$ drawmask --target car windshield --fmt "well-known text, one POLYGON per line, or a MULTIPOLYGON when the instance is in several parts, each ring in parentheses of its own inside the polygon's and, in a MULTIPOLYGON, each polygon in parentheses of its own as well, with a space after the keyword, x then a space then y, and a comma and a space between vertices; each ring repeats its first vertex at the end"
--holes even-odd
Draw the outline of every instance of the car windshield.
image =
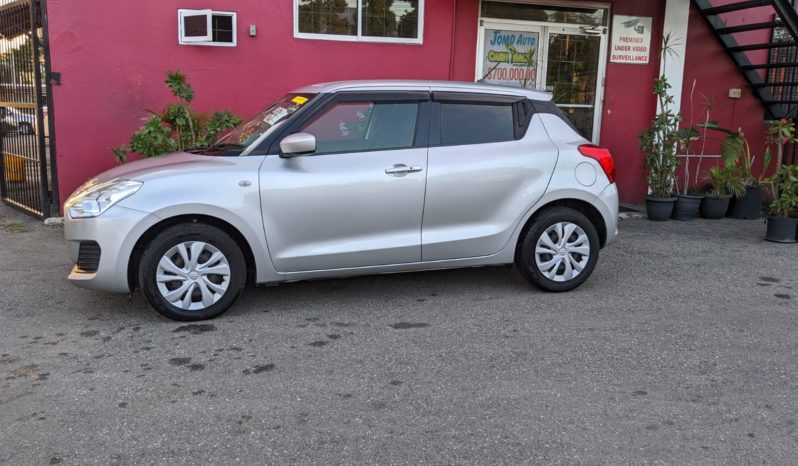
POLYGON ((266 133, 279 126, 303 106, 312 100, 315 95, 311 94, 288 94, 257 115, 247 122, 241 125, 217 141, 214 145, 207 149, 203 153, 226 151, 242 151, 266 133))

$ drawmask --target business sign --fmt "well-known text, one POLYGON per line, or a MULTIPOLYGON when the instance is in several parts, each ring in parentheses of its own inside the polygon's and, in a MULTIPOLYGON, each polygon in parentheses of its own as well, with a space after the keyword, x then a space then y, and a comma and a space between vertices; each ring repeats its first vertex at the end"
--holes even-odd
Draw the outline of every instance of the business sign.
POLYGON ((483 40, 483 63, 482 70, 484 82, 509 86, 529 88, 535 88, 537 77, 537 63, 539 43, 539 32, 512 31, 486 28, 483 40))
POLYGON ((616 15, 613 18, 611 41, 610 61, 614 63, 639 64, 648 64, 650 60, 652 17, 647 17, 616 15))

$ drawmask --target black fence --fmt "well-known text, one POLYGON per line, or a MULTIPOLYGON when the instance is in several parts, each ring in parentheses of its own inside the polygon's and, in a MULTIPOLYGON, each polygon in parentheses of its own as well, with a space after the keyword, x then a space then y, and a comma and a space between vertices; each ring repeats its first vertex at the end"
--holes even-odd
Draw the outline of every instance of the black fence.
POLYGON ((49 115, 52 105, 49 98, 49 84, 46 78, 49 74, 48 51, 46 44, 46 10, 42 0, 0 0, 0 154, 0 196, 6 203, 41 218, 49 217, 54 209, 58 215, 58 205, 56 184, 54 140, 49 115))

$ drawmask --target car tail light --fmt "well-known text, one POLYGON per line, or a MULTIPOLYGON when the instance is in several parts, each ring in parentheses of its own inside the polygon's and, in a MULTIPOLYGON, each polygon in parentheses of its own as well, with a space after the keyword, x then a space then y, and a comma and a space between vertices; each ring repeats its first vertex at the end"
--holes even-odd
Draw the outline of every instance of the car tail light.
POLYGON ((579 152, 584 156, 591 158, 597 161, 600 165, 611 183, 614 183, 616 175, 616 169, 614 160, 609 150, 608 149, 591 144, 585 144, 578 147, 579 152))

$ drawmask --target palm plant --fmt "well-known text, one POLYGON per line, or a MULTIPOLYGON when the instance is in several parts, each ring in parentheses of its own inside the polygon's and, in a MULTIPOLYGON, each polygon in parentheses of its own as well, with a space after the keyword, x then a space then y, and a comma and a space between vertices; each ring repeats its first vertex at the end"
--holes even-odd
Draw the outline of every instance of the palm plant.
POLYGON ((741 197, 745 192, 745 184, 742 179, 738 176, 736 167, 732 166, 716 166, 709 169, 703 180, 711 182, 712 186, 711 195, 721 197, 728 197, 733 196, 737 198, 741 197))

